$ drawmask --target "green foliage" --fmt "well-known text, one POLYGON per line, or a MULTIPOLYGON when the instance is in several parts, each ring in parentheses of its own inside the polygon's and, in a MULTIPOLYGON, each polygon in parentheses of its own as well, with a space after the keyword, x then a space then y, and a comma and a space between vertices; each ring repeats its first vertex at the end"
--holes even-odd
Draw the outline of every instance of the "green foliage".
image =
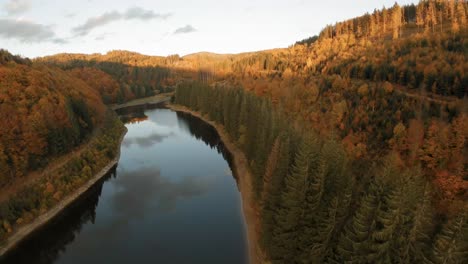
POLYGON ((467 211, 462 213, 457 217, 445 225, 440 233, 436 238, 434 245, 434 257, 433 259, 434 263, 466 263, 468 260, 468 224, 467 211))
POLYGON ((373 164, 354 159, 347 154, 340 143, 332 139, 324 139, 312 132, 299 130, 266 100, 239 89, 223 87, 212 87, 198 83, 180 83, 176 89, 175 103, 200 111, 221 124, 244 152, 249 160, 253 178, 253 191, 260 207, 261 225, 261 243, 272 263, 421 263, 433 261, 437 263, 463 263, 466 257, 466 219, 450 221, 441 231, 437 228, 432 201, 433 193, 427 180, 419 167, 401 168, 397 156, 391 154, 381 160, 376 160, 373 164))

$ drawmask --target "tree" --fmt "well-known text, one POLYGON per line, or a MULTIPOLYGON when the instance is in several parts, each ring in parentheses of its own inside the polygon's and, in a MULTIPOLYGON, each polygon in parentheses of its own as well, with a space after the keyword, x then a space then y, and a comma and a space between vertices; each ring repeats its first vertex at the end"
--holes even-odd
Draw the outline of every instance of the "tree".
POLYGON ((294 163, 291 171, 285 179, 285 186, 281 196, 281 207, 278 211, 276 221, 277 225, 274 231, 275 236, 274 241, 277 251, 275 255, 280 258, 286 260, 293 260, 297 255, 297 249, 299 245, 299 224, 304 212, 303 205, 305 201, 309 184, 309 179, 308 174, 310 166, 310 158, 312 147, 309 142, 304 142, 300 146, 295 156, 294 163))
POLYGON ((468 260, 468 221, 466 215, 467 211, 465 207, 465 212, 462 213, 457 217, 448 223, 444 226, 441 232, 437 237, 434 244, 434 263, 455 263, 453 264, 462 263, 466 263, 468 260))
MULTIPOLYGON (((407 245, 401 249, 403 255, 402 259, 408 262, 415 262, 419 263, 428 262, 428 258, 429 246, 431 242, 430 234, 431 234, 433 227, 433 209, 431 203, 431 194, 429 184, 425 182, 421 198, 420 195, 415 196, 418 201, 412 201, 413 204, 417 204, 420 198, 422 199, 422 203, 414 207, 412 214, 411 225, 407 237, 407 245)), ((412 189, 411 192, 418 193, 417 189, 412 189)), ((420 185, 417 184, 416 188, 420 189, 420 185)))
MULTIPOLYGON (((261 236, 264 247, 268 249, 268 252, 271 252, 272 257, 277 256, 275 255, 276 249, 274 248, 280 246, 279 242, 275 245, 273 242, 274 236, 274 230, 277 226, 276 221, 276 217, 280 208, 281 195, 285 176, 288 174, 290 155, 289 139, 288 136, 283 134, 280 138, 280 146, 279 146, 277 163, 275 164, 275 168, 272 172, 271 178, 266 176, 266 179, 271 179, 264 190, 261 219, 262 227, 262 236, 261 236)), ((273 159, 274 153, 271 159, 273 159)))
POLYGON ((374 227, 373 222, 374 215, 378 205, 378 201, 375 192, 375 185, 372 185, 368 192, 364 197, 359 207, 350 222, 346 225, 342 234, 338 242, 336 260, 338 262, 350 262, 355 261, 357 262, 362 261, 362 257, 367 255, 365 241, 369 238, 370 232, 374 227))
POLYGON ((392 9, 392 21, 393 35, 393 39, 398 39, 400 35, 400 31, 402 24, 402 10, 400 6, 396 3, 395 4, 392 9))

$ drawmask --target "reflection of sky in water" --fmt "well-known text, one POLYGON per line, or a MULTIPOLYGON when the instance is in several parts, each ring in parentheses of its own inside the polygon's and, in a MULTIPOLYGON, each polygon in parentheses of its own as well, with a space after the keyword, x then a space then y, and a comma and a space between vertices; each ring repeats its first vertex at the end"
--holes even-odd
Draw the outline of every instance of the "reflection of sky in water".
POLYGON ((148 121, 127 125, 128 131, 121 149, 122 153, 117 172, 117 177, 105 183, 96 212, 96 220, 94 224, 87 223, 72 244, 68 245, 65 254, 59 259, 60 263, 245 263, 245 242, 239 196, 234 179, 226 174, 229 169, 228 165, 221 155, 201 141, 195 139, 186 128, 187 124, 172 111, 158 109, 145 112, 149 117, 148 121))

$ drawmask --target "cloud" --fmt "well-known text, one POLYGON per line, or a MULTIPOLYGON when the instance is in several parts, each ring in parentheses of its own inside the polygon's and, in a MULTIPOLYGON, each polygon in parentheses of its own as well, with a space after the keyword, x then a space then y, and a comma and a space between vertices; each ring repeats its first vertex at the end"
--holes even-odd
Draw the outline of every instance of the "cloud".
POLYGON ((123 20, 141 20, 145 21, 155 19, 166 19, 172 15, 170 13, 162 14, 156 13, 151 10, 147 10, 137 7, 127 9, 124 13, 116 11, 107 12, 99 16, 89 18, 85 23, 76 27, 72 29, 73 33, 79 36, 84 36, 90 33, 94 29, 108 24, 116 21, 123 20))
POLYGON ((138 19, 142 20, 161 19, 166 19, 170 17, 172 15, 168 13, 164 14, 153 13, 155 12, 151 10, 146 10, 139 7, 134 7, 129 9, 128 9, 125 14, 125 19, 138 19))
POLYGON ((127 138, 123 141, 122 145, 125 147, 129 147, 134 144, 136 144, 140 147, 143 148, 147 148, 153 146, 153 145, 161 142, 168 138, 175 136, 176 135, 172 132, 166 135, 157 134, 151 134, 147 136, 137 137, 131 138, 127 138))
POLYGON ((55 38, 51 40, 53 43, 58 44, 66 44, 69 42, 65 39, 61 38, 55 38))
POLYGON ((74 28, 73 27, 73 32, 80 36, 82 36, 86 35, 91 32, 94 28, 102 26, 121 19, 122 15, 118 12, 114 11, 113 12, 103 13, 105 14, 99 16, 90 18, 83 24, 74 28))
POLYGON ((11 0, 4 4, 4 7, 8 14, 13 15, 23 13, 27 11, 31 8, 31 5, 30 0, 11 0))
POLYGON ((185 34, 195 32, 197 31, 194 27, 190 25, 185 25, 187 26, 181 27, 179 28, 174 31, 174 34, 185 34))
POLYGON ((96 42, 97 41, 101 41, 106 39, 110 36, 114 34, 112 33, 105 33, 101 34, 95 37, 96 42))
POLYGON ((115 210, 124 219, 132 219, 142 217, 149 211, 156 210, 162 212, 166 212, 175 209, 178 201, 202 195, 210 190, 213 186, 216 179, 215 177, 192 177, 188 176, 175 181, 169 177, 161 175, 160 171, 154 168, 141 168, 136 171, 124 171, 123 174, 118 176, 115 182, 118 190, 112 197, 113 201, 112 203, 115 210))
POLYGON ((76 17, 76 13, 71 12, 66 14, 65 13, 65 18, 72 18, 76 17))
POLYGON ((40 42, 52 42, 58 44, 62 44, 66 43, 66 40, 56 37, 54 32, 51 30, 50 26, 34 23, 29 21, 21 20, 4 19, 0 19, 0 36, 9 39, 16 39, 20 41, 25 43, 40 42))

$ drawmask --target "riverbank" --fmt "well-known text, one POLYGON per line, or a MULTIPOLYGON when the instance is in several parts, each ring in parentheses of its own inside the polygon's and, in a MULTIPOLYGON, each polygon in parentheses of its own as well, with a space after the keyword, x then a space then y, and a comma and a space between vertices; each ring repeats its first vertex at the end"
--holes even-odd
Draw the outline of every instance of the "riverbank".
POLYGON ((0 247, 0 259, 9 251, 15 248, 18 244, 29 236, 34 232, 42 227, 57 216, 62 212, 87 191, 106 175, 110 170, 116 166, 120 158, 120 147, 127 130, 125 129, 118 142, 119 142, 116 156, 92 178, 74 192, 63 199, 52 208, 45 213, 39 216, 31 222, 17 229, 13 235, 9 236, 6 240, 0 247))
POLYGON ((165 106, 172 110, 187 113, 201 119, 215 128, 225 146, 232 155, 235 169, 234 167, 235 172, 238 176, 238 183, 240 190, 242 201, 242 206, 247 228, 248 245, 250 262, 252 264, 261 263, 265 263, 265 259, 264 254, 259 245, 259 233, 260 225, 257 206, 254 200, 252 189, 252 178, 248 166, 248 162, 244 154, 231 140, 227 133, 225 132, 224 127, 212 121, 198 112, 193 111, 183 106, 171 104, 165 106))

